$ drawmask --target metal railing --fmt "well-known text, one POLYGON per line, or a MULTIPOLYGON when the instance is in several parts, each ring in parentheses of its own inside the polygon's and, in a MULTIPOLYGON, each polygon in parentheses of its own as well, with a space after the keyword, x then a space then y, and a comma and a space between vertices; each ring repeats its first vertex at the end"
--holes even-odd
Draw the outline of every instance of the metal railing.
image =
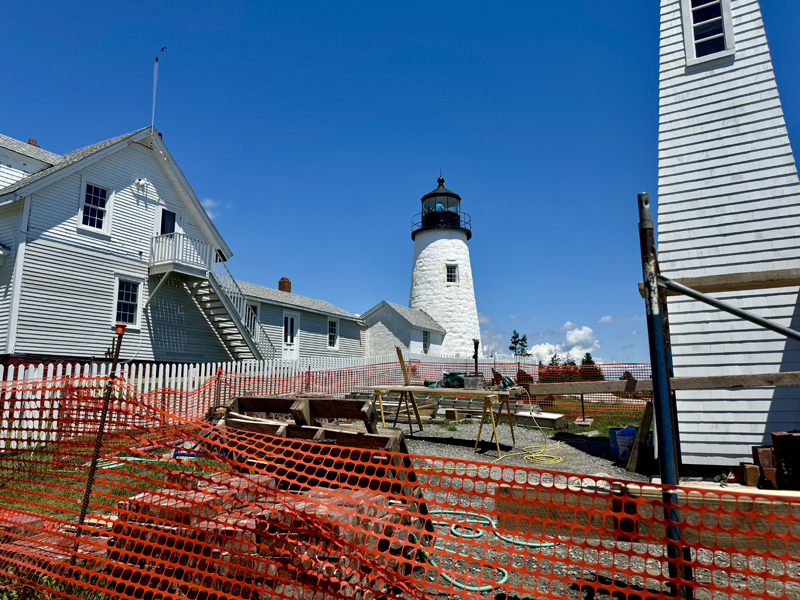
POLYGON ((461 229, 467 232, 468 240, 471 235, 471 216, 467 213, 459 211, 449 210, 441 210, 439 211, 428 211, 419 213, 414 216, 412 220, 412 237, 416 232, 420 231, 436 229, 461 229))
POLYGON ((216 249, 213 244, 178 232, 152 237, 151 243, 149 266, 166 263, 176 263, 209 271, 213 268, 216 249))
POLYGON ((237 313, 261 354, 263 359, 272 359, 277 357, 277 352, 266 331, 255 312, 248 306, 245 295, 228 269, 224 262, 216 262, 214 272, 209 271, 209 280, 212 276, 218 285, 233 305, 237 313))

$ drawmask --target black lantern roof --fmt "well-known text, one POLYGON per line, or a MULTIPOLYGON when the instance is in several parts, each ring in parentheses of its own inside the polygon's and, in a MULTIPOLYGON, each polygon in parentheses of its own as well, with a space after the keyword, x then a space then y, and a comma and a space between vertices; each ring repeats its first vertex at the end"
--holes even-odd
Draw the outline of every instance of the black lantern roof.
POLYGON ((450 196, 455 198, 461 200, 460 195, 444 187, 444 178, 440 176, 437 180, 438 187, 421 198, 423 201, 430 197, 435 196, 450 196))

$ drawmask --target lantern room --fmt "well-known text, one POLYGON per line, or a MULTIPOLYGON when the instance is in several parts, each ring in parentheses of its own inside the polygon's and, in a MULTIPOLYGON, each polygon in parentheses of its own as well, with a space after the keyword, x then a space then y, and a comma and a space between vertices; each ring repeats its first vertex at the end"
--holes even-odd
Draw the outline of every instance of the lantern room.
POLYGON ((412 223, 412 240, 419 231, 438 229, 452 229, 465 231, 468 241, 471 237, 471 220, 469 215, 460 210, 461 197, 457 194, 444 187, 444 178, 440 176, 437 181, 438 187, 421 198, 422 210, 415 217, 412 223))

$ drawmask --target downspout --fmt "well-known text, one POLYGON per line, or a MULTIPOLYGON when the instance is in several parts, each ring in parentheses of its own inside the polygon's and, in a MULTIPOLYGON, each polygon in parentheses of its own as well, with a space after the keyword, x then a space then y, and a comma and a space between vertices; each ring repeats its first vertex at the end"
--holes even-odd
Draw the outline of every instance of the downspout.
POLYGON ((26 196, 23 201, 23 208, 20 223, 17 247, 17 253, 15 258, 14 275, 12 286, 12 295, 9 319, 9 327, 7 335, 6 354, 13 355, 15 351, 17 335, 18 333, 20 300, 23 268, 24 262, 30 211, 30 196, 26 196))

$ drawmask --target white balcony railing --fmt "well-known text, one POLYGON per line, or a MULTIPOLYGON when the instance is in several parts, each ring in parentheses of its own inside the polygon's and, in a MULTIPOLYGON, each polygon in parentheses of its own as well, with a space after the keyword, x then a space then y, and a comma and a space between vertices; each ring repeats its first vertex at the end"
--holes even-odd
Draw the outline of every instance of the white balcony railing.
POLYGON ((212 271, 216 250, 214 245, 206 241, 190 237, 184 234, 178 232, 153 237, 151 241, 150 266, 168 263, 175 263, 208 271, 212 271))

